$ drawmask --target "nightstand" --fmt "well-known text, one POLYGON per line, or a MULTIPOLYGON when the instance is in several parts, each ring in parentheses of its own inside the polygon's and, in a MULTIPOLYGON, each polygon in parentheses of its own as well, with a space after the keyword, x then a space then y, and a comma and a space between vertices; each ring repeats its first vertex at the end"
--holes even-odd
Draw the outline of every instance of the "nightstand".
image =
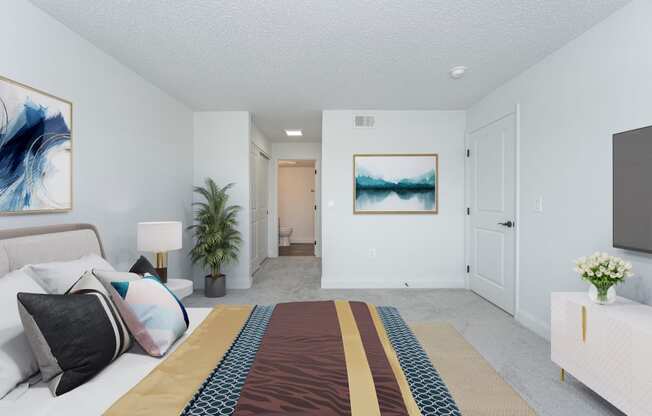
POLYGON ((193 292, 193 281, 185 279, 168 279, 166 285, 170 291, 171 291, 176 295, 178 299, 182 299, 192 294, 193 292))

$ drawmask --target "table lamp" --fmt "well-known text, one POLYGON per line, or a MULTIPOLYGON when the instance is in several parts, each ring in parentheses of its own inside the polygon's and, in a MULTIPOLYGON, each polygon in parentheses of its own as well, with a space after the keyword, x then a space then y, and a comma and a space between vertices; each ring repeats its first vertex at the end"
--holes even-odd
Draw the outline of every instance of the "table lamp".
POLYGON ((156 254, 156 271, 163 283, 167 283, 167 252, 182 249, 182 222, 168 221, 166 222, 144 222, 138 223, 137 234, 137 250, 144 252, 151 252, 156 254))

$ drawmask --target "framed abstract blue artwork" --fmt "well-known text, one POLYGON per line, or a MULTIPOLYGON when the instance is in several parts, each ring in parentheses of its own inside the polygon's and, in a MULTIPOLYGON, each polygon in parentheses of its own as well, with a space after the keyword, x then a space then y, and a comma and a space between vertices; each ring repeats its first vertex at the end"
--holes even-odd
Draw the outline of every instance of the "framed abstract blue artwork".
POLYGON ((438 214, 438 154, 358 154, 353 157, 354 183, 354 214, 438 214))
POLYGON ((0 215, 57 212, 63 212, 72 210, 72 103, 0 76, 0 215))

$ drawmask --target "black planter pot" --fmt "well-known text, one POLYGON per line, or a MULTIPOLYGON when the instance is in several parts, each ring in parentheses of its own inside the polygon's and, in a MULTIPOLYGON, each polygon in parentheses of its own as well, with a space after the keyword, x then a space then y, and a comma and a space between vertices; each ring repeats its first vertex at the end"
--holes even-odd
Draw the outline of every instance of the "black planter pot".
POLYGON ((226 275, 220 274, 219 278, 214 278, 210 275, 205 276, 205 296, 210 298, 214 298, 221 297, 225 296, 226 290, 226 275))

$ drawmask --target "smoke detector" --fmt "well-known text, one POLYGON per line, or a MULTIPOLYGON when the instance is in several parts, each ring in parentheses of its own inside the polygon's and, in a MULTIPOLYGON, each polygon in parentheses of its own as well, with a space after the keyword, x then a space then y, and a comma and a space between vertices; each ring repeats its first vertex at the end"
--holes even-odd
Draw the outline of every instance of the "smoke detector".
POLYGON ((462 78, 465 74, 468 68, 465 66, 454 66, 449 70, 449 74, 452 79, 458 79, 462 78))

